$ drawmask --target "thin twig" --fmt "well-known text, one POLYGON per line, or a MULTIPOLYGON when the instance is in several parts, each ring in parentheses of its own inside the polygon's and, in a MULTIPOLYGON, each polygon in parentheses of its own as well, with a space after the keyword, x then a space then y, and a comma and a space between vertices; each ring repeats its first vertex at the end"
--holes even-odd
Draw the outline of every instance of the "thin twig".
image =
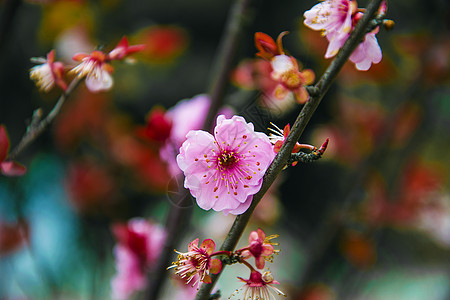
MULTIPOLYGON (((353 51, 362 40, 370 23, 379 7, 382 0, 372 0, 368 6, 366 12, 353 31, 335 58, 331 63, 315 87, 314 93, 299 114, 294 124, 290 133, 283 144, 278 154, 267 170, 260 191, 253 196, 253 202, 246 212, 237 216, 229 232, 222 245, 221 250, 228 251, 233 251, 246 227, 255 208, 265 193, 269 188, 286 164, 296 143, 299 139, 309 121, 326 93, 339 72, 353 51)), ((212 289, 220 276, 224 268, 223 267, 220 273, 212 276, 212 284, 203 284, 195 300, 206 300, 208 299, 212 289)))
POLYGON ((43 120, 37 121, 41 112, 40 109, 36 110, 33 115, 32 121, 26 132, 17 146, 10 153, 7 159, 9 160, 13 160, 27 147, 38 137, 43 133, 52 122, 59 113, 63 105, 66 100, 71 94, 80 82, 81 82, 82 78, 75 77, 70 84, 66 90, 62 94, 53 108, 50 112, 43 120))
POLYGON ((251 0, 237 0, 231 10, 228 21, 226 31, 218 49, 219 51, 215 60, 215 64, 212 69, 211 81, 208 90, 211 102, 211 105, 204 123, 203 129, 209 131, 214 123, 214 119, 219 109, 222 105, 226 88, 229 82, 229 75, 233 65, 241 35, 242 30, 245 24, 248 20, 247 11, 250 6, 251 0))

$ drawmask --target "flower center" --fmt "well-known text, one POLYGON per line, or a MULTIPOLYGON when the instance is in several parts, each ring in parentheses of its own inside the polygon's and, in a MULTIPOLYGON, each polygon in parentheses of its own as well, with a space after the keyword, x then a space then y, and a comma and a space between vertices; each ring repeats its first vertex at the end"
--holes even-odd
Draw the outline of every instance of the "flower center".
POLYGON ((238 159, 232 151, 230 152, 226 150, 220 156, 219 154, 218 161, 219 165, 223 167, 229 167, 234 165, 238 160, 238 159))

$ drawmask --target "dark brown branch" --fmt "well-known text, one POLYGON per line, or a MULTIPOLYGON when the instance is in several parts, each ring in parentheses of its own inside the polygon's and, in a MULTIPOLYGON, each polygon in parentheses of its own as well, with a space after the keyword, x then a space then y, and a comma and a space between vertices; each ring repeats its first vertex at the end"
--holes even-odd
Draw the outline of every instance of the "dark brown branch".
MULTIPOLYGON (((299 114, 285 142, 264 176, 262 187, 258 193, 254 195, 252 204, 246 212, 237 216, 229 232, 222 245, 221 250, 228 251, 233 251, 246 227, 255 208, 275 179, 287 163, 293 149, 325 94, 341 69, 350 56, 353 51, 362 40, 370 23, 379 7, 382 0, 372 0, 369 4, 366 12, 337 55, 313 89, 308 89, 314 92, 310 99, 305 105, 299 114)), ((203 284, 195 300, 206 300, 208 299, 212 289, 220 276, 224 268, 223 267, 220 273, 212 276, 212 284, 203 284)))
POLYGON ((81 82, 82 78, 75 77, 70 84, 60 97, 55 105, 48 115, 44 119, 40 120, 40 115, 42 114, 41 109, 36 110, 33 114, 31 123, 28 127, 26 132, 17 146, 10 153, 7 159, 9 160, 13 160, 27 147, 38 137, 42 134, 53 121, 60 111, 62 106, 66 100, 71 94, 80 82, 81 82))

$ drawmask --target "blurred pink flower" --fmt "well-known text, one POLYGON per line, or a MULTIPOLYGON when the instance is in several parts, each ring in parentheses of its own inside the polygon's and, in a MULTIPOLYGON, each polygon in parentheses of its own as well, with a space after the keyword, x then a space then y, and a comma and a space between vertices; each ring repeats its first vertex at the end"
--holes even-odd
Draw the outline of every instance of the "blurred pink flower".
MULTIPOLYGON (((176 162, 176 157, 182 144, 186 140, 186 136, 189 131, 201 129, 209 109, 210 105, 210 99, 208 95, 202 94, 196 96, 191 99, 186 99, 181 101, 175 106, 167 111, 165 117, 172 122, 172 126, 169 137, 165 141, 164 145, 160 148, 160 156, 162 160, 166 162, 171 175, 174 176, 181 174, 181 171, 176 162)), ((218 112, 227 116, 232 116, 231 109, 223 108, 218 112)))
POLYGON ((54 61, 55 55, 55 51, 51 50, 47 55, 47 59, 41 58, 32 58, 32 61, 40 64, 33 67, 30 71, 30 78, 36 82, 37 87, 46 92, 50 91, 55 85, 59 86, 63 91, 68 87, 63 79, 64 67, 63 63, 54 61))
POLYGON ((9 138, 5 129, 4 125, 0 125, 0 174, 8 176, 20 176, 26 173, 26 168, 20 164, 16 162, 7 160, 10 145, 9 138))
POLYGON ((253 195, 260 190, 264 173, 274 158, 275 153, 267 135, 254 131, 253 123, 247 123, 244 118, 237 116, 227 119, 221 114, 217 119, 217 124, 214 130, 214 136, 207 132, 201 130, 188 132, 186 140, 180 149, 180 153, 177 157, 178 166, 182 169, 186 177, 184 185, 196 199, 198 205, 205 210, 213 209, 224 213, 241 214, 247 210, 251 203, 253 195))
POLYGON ((121 60, 131 55, 144 49, 146 45, 132 45, 130 46, 128 41, 126 37, 124 36, 119 42, 114 49, 109 52, 107 56, 109 60, 121 60))
POLYGON ((211 283, 210 273, 215 274, 219 273, 222 267, 222 262, 218 259, 212 259, 211 256, 215 249, 215 244, 213 240, 209 239, 204 240, 200 246, 198 246, 199 241, 198 237, 188 245, 188 252, 184 253, 176 251, 179 255, 177 261, 173 263, 174 264, 167 269, 174 268, 176 270, 175 274, 186 280, 186 284, 190 284, 193 280, 192 284, 193 288, 196 284, 199 289, 201 282, 207 283, 211 283))
POLYGON ((162 250, 166 234, 162 228, 143 219, 136 218, 131 220, 126 224, 115 224, 112 228, 118 242, 114 249, 114 253, 116 260, 116 266, 117 272, 111 281, 112 293, 112 299, 127 299, 133 292, 144 289, 147 283, 146 278, 146 271, 158 258, 162 250))
POLYGON ((80 63, 69 72, 77 74, 78 77, 82 77, 86 76, 86 87, 92 92, 106 91, 110 89, 113 85, 113 80, 111 74, 113 70, 112 66, 107 62, 107 56, 101 51, 95 50, 91 54, 79 53, 74 55, 73 58, 76 61, 80 61, 80 63))
POLYGON ((243 296, 239 299, 246 300, 250 300, 254 299, 267 300, 274 299, 274 292, 278 295, 286 296, 283 292, 274 286, 274 284, 279 284, 279 282, 273 279, 273 277, 270 271, 265 272, 262 274, 256 270, 252 270, 249 279, 244 279, 240 277, 237 278, 246 284, 244 285, 230 296, 230 298, 234 296, 242 290, 243 290, 243 296))
POLYGON ((276 235, 272 235, 267 237, 262 229, 258 229, 257 231, 252 231, 249 236, 249 245, 241 249, 243 258, 247 259, 251 257, 255 257, 255 264, 258 269, 263 269, 265 265, 265 260, 271 260, 274 253, 280 250, 274 250, 273 245, 278 245, 278 243, 274 243, 270 242, 271 239, 279 237, 276 235))

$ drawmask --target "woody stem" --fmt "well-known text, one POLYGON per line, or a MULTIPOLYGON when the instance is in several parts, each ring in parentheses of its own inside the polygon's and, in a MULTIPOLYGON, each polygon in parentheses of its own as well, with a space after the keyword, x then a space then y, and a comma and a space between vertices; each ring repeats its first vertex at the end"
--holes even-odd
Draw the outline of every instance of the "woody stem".
MULTIPOLYGON (((53 108, 45 118, 37 122, 33 122, 31 123, 26 132, 17 146, 10 153, 7 159, 9 160, 13 160, 27 147, 38 137, 42 134, 53 121, 60 111, 64 103, 76 88, 80 82, 81 82, 82 78, 75 77, 69 85, 67 89, 63 92, 57 102, 53 108)), ((34 121, 36 113, 33 117, 34 121)))

